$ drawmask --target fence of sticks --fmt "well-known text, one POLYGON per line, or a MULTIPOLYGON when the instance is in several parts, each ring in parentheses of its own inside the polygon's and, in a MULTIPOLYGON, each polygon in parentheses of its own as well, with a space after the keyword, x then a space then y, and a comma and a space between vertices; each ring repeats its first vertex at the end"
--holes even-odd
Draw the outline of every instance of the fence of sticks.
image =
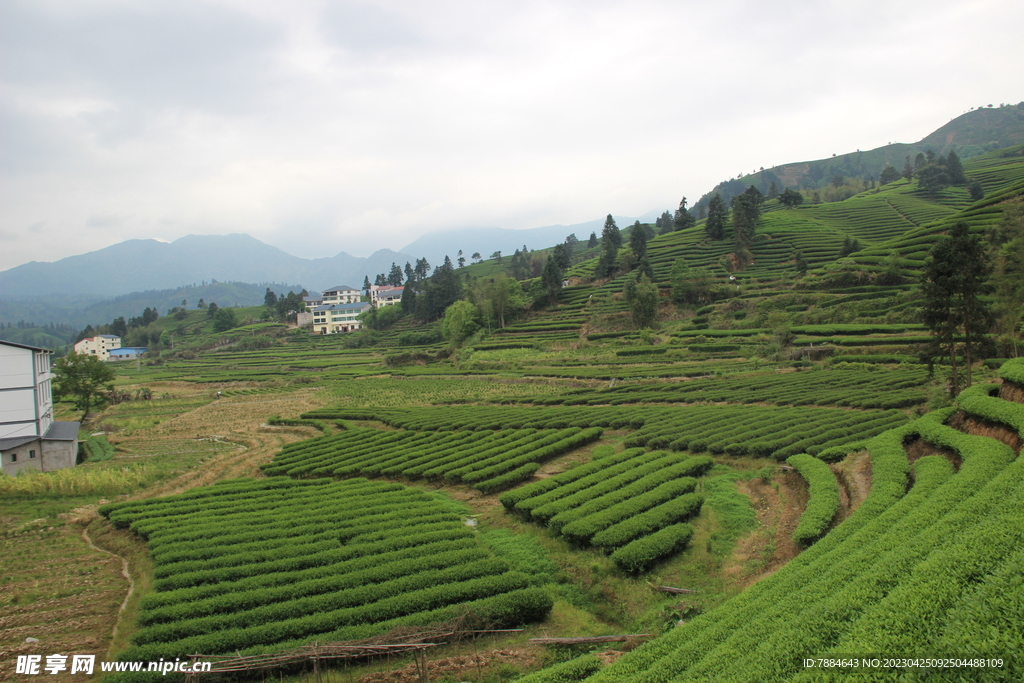
POLYGON ((209 671, 187 673, 185 683, 198 683, 210 677, 226 680, 266 681, 301 672, 311 673, 313 683, 331 683, 332 679, 340 680, 337 673, 331 674, 328 662, 361 662, 384 657, 390 658, 398 655, 413 654, 419 680, 423 683, 428 681, 426 651, 433 647, 473 639, 486 634, 518 632, 522 629, 489 629, 470 611, 456 619, 428 630, 399 628, 377 637, 363 640, 321 644, 316 643, 284 652, 250 655, 190 655, 192 662, 210 663, 209 671))

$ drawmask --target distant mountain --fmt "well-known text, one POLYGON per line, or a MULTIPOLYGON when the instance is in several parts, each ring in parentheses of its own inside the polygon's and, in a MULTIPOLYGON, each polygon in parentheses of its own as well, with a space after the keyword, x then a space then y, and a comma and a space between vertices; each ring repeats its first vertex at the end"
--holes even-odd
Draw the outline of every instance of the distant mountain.
POLYGON ((0 291, 5 300, 44 296, 73 296, 98 300, 139 291, 167 289, 213 280, 245 282, 285 282, 300 283, 311 291, 342 284, 360 288, 365 276, 388 271, 392 262, 403 264, 415 257, 385 249, 365 258, 355 257, 343 252, 329 258, 307 259, 296 257, 245 234, 203 236, 189 235, 170 243, 147 239, 129 240, 106 248, 52 262, 31 262, 0 272, 0 291))
MULTIPOLYGON (((145 308, 154 308, 163 316, 171 307, 181 307, 184 300, 187 309, 196 309, 201 300, 206 304, 213 302, 224 307, 253 306, 263 304, 267 286, 278 295, 302 291, 303 286, 272 283, 250 284, 246 283, 213 281, 170 289, 136 292, 96 302, 93 298, 74 295, 60 296, 45 296, 0 300, 0 323, 24 323, 28 329, 36 329, 32 323, 45 323, 71 326, 72 336, 89 324, 96 325, 108 323, 118 317, 130 318, 140 316, 145 308)), ((15 328, 0 329, 0 339, 19 341, 16 337, 3 335, 29 334, 28 330, 15 328)), ((60 336, 57 332, 45 329, 41 331, 60 336)))
POLYGON ((913 160, 918 153, 925 153, 930 150, 942 156, 953 150, 963 160, 997 149, 1024 143, 1024 102, 1014 105, 979 108, 957 117, 916 143, 909 144, 895 143, 871 150, 854 152, 817 160, 786 164, 722 182, 702 197, 693 207, 698 211, 706 206, 711 196, 718 191, 727 202, 753 185, 766 195, 773 181, 780 192, 787 188, 816 189, 825 186, 836 176, 878 179, 879 174, 887 164, 901 171, 908 156, 913 160))
MULTIPOLYGON (((498 250, 505 255, 510 255, 525 245, 531 250, 547 248, 562 242, 569 234, 574 233, 578 239, 585 241, 593 231, 599 235, 606 219, 602 218, 572 225, 553 225, 521 230, 498 228, 471 228, 441 231, 427 234, 402 248, 402 253, 413 253, 426 257, 432 266, 440 265, 446 255, 456 262, 460 248, 468 262, 472 254, 478 251, 485 259, 498 250)), ((638 217, 613 216, 619 228, 625 228, 639 220, 643 223, 654 222, 664 209, 660 211, 653 211, 638 217)))

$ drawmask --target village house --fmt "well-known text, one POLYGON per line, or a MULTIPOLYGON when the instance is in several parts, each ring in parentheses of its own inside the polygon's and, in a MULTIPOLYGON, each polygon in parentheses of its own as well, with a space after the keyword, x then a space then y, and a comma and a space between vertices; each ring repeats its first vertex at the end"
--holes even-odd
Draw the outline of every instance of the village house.
POLYGON ((312 312, 313 320, 312 324, 313 334, 327 334, 344 333, 358 330, 362 328, 362 323, 358 318, 359 314, 371 309, 371 304, 357 301, 352 303, 324 305, 315 307, 312 312))
POLYGON ((89 338, 83 339, 74 345, 74 352, 81 354, 93 355, 104 361, 108 361, 110 350, 121 348, 121 338, 113 335, 99 335, 89 338))
POLYGON ((109 360, 113 361, 124 360, 134 360, 139 359, 149 350, 145 347, 123 347, 116 349, 112 349, 109 353, 109 360))
POLYGON ((404 291, 404 287, 388 285, 382 286, 372 285, 369 290, 370 300, 371 304, 376 308, 400 304, 402 295, 404 291))
POLYGON ((361 301, 362 294, 360 290, 352 288, 346 285, 341 285, 324 291, 322 295, 322 305, 331 305, 357 303, 361 301))
POLYGON ((3 474, 14 475, 24 468, 45 472, 74 466, 77 458, 79 422, 53 421, 52 382, 53 376, 50 370, 51 350, 0 340, 0 459, 3 474))

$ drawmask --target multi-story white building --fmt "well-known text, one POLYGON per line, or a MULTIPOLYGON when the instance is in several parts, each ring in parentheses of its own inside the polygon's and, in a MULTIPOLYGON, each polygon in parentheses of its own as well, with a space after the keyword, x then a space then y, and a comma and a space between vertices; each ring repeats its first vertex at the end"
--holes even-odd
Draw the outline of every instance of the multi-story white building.
POLYGON ((400 303, 404 288, 389 285, 383 286, 374 285, 370 287, 370 296, 371 304, 376 308, 387 306, 396 305, 400 303))
POLYGON ((51 385, 53 377, 50 371, 50 350, 0 340, 0 461, 3 473, 12 475, 23 469, 46 471, 75 466, 78 446, 77 438, 79 422, 58 422, 53 420, 52 391, 51 385))
POLYGON ((113 335, 97 335, 97 336, 84 339, 78 342, 74 346, 75 353, 94 355, 104 361, 108 361, 110 350, 121 348, 121 338, 113 335))
POLYGON ((361 291, 344 285, 341 285, 324 291, 321 298, 322 305, 332 305, 356 303, 361 302, 361 291))
POLYGON ((329 334, 350 332, 361 329, 362 323, 358 318, 359 314, 369 310, 371 306, 367 301, 341 304, 316 306, 312 311, 313 319, 312 325, 313 333, 318 334, 329 334))

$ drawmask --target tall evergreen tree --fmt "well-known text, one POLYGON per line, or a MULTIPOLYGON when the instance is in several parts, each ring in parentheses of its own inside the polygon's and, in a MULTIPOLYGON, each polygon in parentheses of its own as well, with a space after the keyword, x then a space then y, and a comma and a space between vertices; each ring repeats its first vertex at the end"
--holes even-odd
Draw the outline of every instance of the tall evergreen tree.
POLYGON ((922 322, 931 330, 932 340, 929 351, 932 356, 943 354, 950 359, 952 370, 951 395, 955 396, 960 390, 959 370, 957 362, 958 351, 962 348, 966 361, 966 386, 971 386, 973 361, 984 350, 985 336, 992 324, 992 313, 983 297, 989 290, 987 279, 990 271, 989 260, 979 238, 970 234, 968 225, 961 220, 952 229, 949 237, 935 244, 931 250, 922 275, 922 322))
POLYGON ((946 162, 945 165, 947 169, 951 183, 957 185, 965 184, 967 181, 960 158, 952 149, 945 158, 946 162))
POLYGON ((596 233, 597 232, 592 232, 589 238, 588 243, 588 248, 592 248, 596 247, 598 243, 598 239, 596 233))
POLYGON ((566 243, 562 243, 555 246, 552 253, 551 260, 554 260, 560 270, 563 271, 567 270, 571 265, 571 255, 570 248, 566 243))
POLYGON ((397 264, 393 262, 387 278, 387 284, 396 287, 401 286, 403 280, 403 273, 401 268, 397 264))
POLYGON ((705 231, 707 235, 711 240, 718 241, 725 238, 725 234, 728 212, 725 203, 720 194, 716 192, 710 199, 708 205, 708 213, 705 225, 705 231))
POLYGON ((602 233, 601 242, 602 252, 595 270, 595 277, 604 278, 612 276, 616 269, 618 250, 622 242, 622 236, 611 214, 608 214, 602 233))
POLYGON ((753 241, 755 231, 760 219, 761 207, 764 199, 762 194, 752 184, 745 192, 733 198, 732 203, 732 217, 737 249, 749 249, 753 241))
POLYGON ((640 261, 646 258, 647 250, 647 236, 646 232, 642 227, 639 221, 636 221, 630 233, 630 247, 636 260, 640 261))
POLYGON ((673 226, 675 231, 681 231, 692 227, 696 222, 695 218, 691 215, 687 209, 687 198, 684 196, 681 201, 673 219, 673 226))
POLYGON ((541 276, 542 283, 546 291, 549 304, 555 304, 558 300, 558 294, 561 289, 563 280, 563 272, 555 258, 548 258, 541 276))
POLYGON ((659 236, 674 231, 673 222, 673 215, 668 211, 664 211, 658 219, 656 219, 655 226, 657 228, 659 236))
POLYGON ((908 180, 913 177, 914 169, 912 165, 911 166, 910 156, 907 156, 906 158, 904 167, 902 173, 902 177, 908 180))

